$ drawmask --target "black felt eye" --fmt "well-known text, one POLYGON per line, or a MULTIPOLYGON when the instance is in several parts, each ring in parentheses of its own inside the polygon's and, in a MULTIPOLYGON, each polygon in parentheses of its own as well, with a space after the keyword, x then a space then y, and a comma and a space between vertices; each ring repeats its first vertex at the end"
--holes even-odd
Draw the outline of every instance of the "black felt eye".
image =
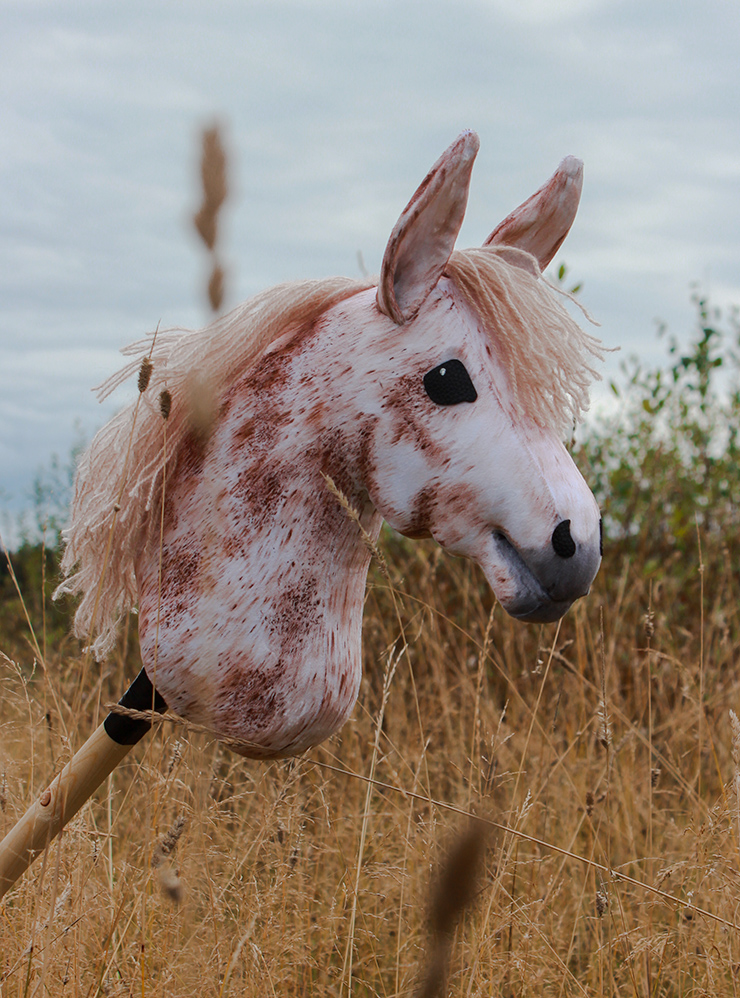
POLYGON ((441 364, 427 373, 423 379, 425 389, 431 400, 436 404, 444 406, 454 405, 464 402, 474 402, 477 398, 477 393, 465 367, 459 360, 454 359, 441 364))

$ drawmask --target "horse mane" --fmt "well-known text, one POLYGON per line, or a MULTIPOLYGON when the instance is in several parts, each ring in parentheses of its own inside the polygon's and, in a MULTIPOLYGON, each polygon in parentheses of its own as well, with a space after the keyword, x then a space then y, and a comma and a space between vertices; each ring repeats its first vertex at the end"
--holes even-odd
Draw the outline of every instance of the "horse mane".
POLYGON ((165 467, 172 469, 183 443, 215 415, 215 402, 275 340, 318 318, 326 309, 377 283, 340 278, 284 283, 261 292, 199 331, 177 328, 158 331, 123 348, 123 355, 135 358, 96 389, 100 402, 134 374, 139 373, 139 395, 98 432, 77 465, 69 528, 63 531, 65 550, 60 570, 67 577, 56 589, 54 596, 83 594, 75 615, 74 634, 91 642, 90 648, 98 660, 105 658, 113 646, 120 620, 138 601, 134 564, 152 526, 150 513, 161 493, 165 467))
POLYGON ((604 350, 599 340, 582 329, 556 298, 557 290, 541 277, 537 261, 528 253, 513 247, 491 247, 453 252, 445 271, 477 315, 493 341, 495 355, 505 370, 510 387, 510 407, 514 418, 528 417, 541 427, 553 427, 562 434, 579 421, 589 405, 589 387, 600 375, 591 364, 604 359, 604 350))
MULTIPOLYGON (((88 640, 95 657, 102 660, 112 649, 120 619, 138 603, 134 561, 151 535, 166 468, 173 469, 180 449, 204 421, 214 418, 216 401, 279 337, 288 336, 338 303, 377 284, 375 280, 330 279, 280 284, 257 295, 200 330, 171 329, 156 332, 124 348, 122 354, 134 359, 96 389, 101 402, 132 375, 139 374, 139 395, 100 430, 78 463, 69 527, 64 531, 65 551, 61 568, 66 578, 53 595, 83 594, 75 616, 75 634, 88 640)), ((561 428, 588 407, 588 385, 598 376, 588 360, 604 356, 598 340, 582 331, 540 278, 535 258, 511 247, 491 247, 453 252, 445 271, 488 329, 512 389, 514 413, 526 413, 539 424, 561 428)))

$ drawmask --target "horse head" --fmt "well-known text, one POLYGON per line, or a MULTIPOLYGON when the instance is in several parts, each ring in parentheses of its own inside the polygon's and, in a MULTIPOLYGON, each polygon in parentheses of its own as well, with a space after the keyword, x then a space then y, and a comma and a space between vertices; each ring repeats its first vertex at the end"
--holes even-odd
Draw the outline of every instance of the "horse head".
POLYGON ((117 616, 138 600, 140 644, 147 674, 173 709, 239 742, 244 754, 262 756, 297 753, 334 732, 349 715, 359 690, 362 604, 370 555, 361 533, 377 539, 383 519, 408 537, 432 536, 448 552, 477 560, 505 610, 524 621, 553 621, 587 593, 600 563, 600 516, 594 499, 562 442, 562 432, 584 406, 600 346, 573 321, 540 277, 573 222, 581 187, 581 163, 568 157, 545 186, 497 226, 481 249, 454 252, 479 139, 468 131, 441 156, 403 211, 385 249, 379 282, 307 282, 270 289, 201 331, 164 333, 131 349, 147 365, 140 398, 102 430, 80 463, 64 567, 74 573, 61 590, 84 593, 76 618, 77 633, 102 632, 96 651, 109 648, 117 616), (211 392, 209 432, 195 432, 191 395, 194 367, 211 392), (326 484, 331 478, 357 516, 348 516, 326 484))
POLYGON ((478 146, 477 135, 465 133, 443 154, 420 186, 396 224, 385 251, 376 304, 389 321, 382 333, 394 355, 408 355, 417 370, 394 383, 383 377, 384 400, 376 401, 384 415, 375 434, 372 470, 366 486, 374 505, 394 528, 408 536, 432 535, 447 551, 472 558, 480 564, 502 606, 514 617, 530 621, 552 621, 562 616, 576 599, 588 593, 601 557, 600 518, 596 502, 562 442, 552 416, 536 404, 538 393, 552 399, 563 378, 546 365, 561 366, 590 344, 552 309, 538 278, 564 240, 576 214, 582 183, 582 163, 569 156, 546 185, 496 227, 484 244, 499 253, 477 254, 478 288, 460 287, 470 267, 451 257, 466 206, 470 174, 478 146), (525 330, 514 309, 480 307, 480 298, 493 294, 512 296, 512 279, 539 327, 525 330), (522 334, 527 336, 526 349, 547 358, 538 370, 522 350, 518 369, 503 370, 501 350, 522 334), (535 405, 520 404, 524 388, 535 396, 535 405))

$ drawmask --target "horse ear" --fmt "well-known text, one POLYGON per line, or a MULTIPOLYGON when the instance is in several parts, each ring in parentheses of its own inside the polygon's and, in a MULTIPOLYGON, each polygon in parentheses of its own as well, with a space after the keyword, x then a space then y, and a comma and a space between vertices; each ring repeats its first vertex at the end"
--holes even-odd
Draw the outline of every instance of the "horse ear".
POLYGON ((479 137, 471 130, 462 134, 441 156, 424 179, 402 213, 391 234, 384 254, 377 295, 377 304, 380 310, 399 325, 413 319, 426 298, 437 283, 452 252, 465 212, 473 163, 479 147, 479 137))
POLYGON ((581 194, 583 178, 583 161, 569 155, 560 164, 553 176, 533 195, 516 209, 495 228, 483 245, 508 245, 527 251, 537 259, 542 271, 550 263, 566 236, 575 218, 581 194))

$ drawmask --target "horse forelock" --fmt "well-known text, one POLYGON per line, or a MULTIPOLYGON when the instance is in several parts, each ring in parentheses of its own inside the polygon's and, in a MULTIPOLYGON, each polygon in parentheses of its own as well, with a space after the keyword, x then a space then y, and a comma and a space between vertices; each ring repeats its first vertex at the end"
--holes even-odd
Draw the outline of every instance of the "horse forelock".
POLYGON ((486 332, 492 339, 496 358, 505 370, 511 390, 510 406, 515 417, 526 416, 542 427, 552 427, 562 433, 588 409, 590 385, 601 377, 593 365, 605 356, 599 340, 582 329, 557 299, 555 290, 540 277, 537 262, 529 254, 511 247, 490 247, 453 252, 444 272, 478 316, 486 332), (522 261, 511 263, 519 255, 522 261))

